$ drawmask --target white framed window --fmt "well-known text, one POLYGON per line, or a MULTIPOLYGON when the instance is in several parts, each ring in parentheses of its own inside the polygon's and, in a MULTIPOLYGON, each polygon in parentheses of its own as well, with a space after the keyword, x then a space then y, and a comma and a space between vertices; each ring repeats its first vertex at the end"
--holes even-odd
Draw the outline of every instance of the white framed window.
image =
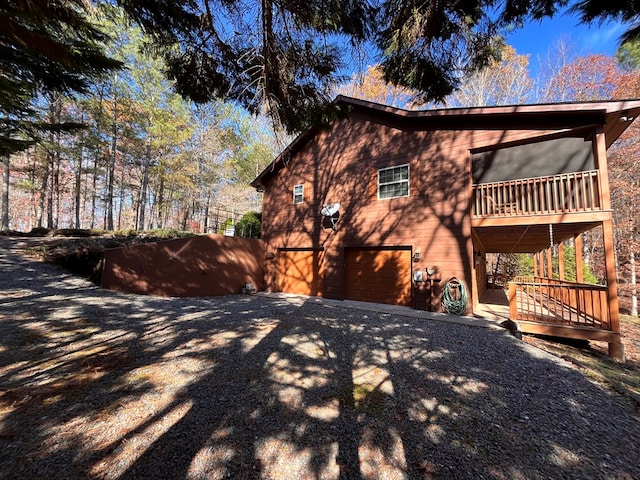
POLYGON ((409 164, 378 170, 378 199, 386 199, 409 196, 409 164))
POLYGON ((304 187, 303 183, 298 185, 294 185, 293 190, 293 203, 295 204, 299 204, 303 202, 304 198, 304 187))

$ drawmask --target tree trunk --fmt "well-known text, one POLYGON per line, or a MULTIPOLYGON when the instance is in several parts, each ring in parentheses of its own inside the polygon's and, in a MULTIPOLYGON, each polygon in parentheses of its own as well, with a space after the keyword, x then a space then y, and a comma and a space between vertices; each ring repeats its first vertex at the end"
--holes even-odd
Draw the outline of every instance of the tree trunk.
POLYGON ((209 190, 207 193, 205 207, 203 223, 203 233, 206 233, 205 234, 209 232, 209 215, 210 207, 211 195, 209 190))
MULTIPOLYGON (((638 309, 637 286, 637 280, 635 262, 635 254, 633 249, 635 242, 632 242, 632 249, 630 253, 631 284, 632 289, 631 294, 631 310, 630 315, 637 317, 638 315, 638 309)), ((632 235, 635 237, 635 234, 632 235)))
POLYGON ((74 219, 73 226, 76 228, 81 228, 81 224, 80 217, 82 196, 81 195, 81 181, 83 172, 82 168, 86 141, 86 134, 83 132, 80 138, 81 143, 79 153, 74 186, 74 219))
POLYGON ((157 228, 163 228, 163 214, 164 192, 164 179, 162 175, 160 178, 160 182, 156 199, 156 206, 157 224, 157 228))
POLYGON ((114 228, 114 220, 113 207, 114 195, 115 169, 117 156, 118 138, 118 125, 117 108, 118 104, 117 89, 117 72, 114 76, 113 87, 113 108, 112 131, 111 154, 109 158, 107 191, 106 206, 106 229, 112 231, 114 228))
POLYGON ((94 229, 95 225, 97 205, 97 197, 98 199, 97 190, 98 162, 98 156, 97 151, 94 155, 92 178, 92 186, 91 209, 91 215, 90 228, 94 229))
POLYGON ((143 160, 143 173, 142 180, 140 198, 139 213, 139 217, 138 230, 144 230, 145 218, 145 213, 146 207, 148 186, 149 180, 149 171, 151 151, 151 145, 147 142, 146 149, 145 157, 143 160))
POLYGON ((60 173, 60 167, 61 161, 60 154, 59 135, 57 135, 58 140, 57 143, 57 149, 54 156, 53 175, 53 186, 52 190, 54 195, 54 200, 52 212, 52 219, 53 217, 52 226, 54 228, 59 228, 59 223, 61 203, 60 173))
POLYGON ((38 228, 43 228, 43 218, 45 214, 45 201, 47 197, 48 185, 49 181, 50 163, 50 154, 47 154, 47 157, 43 174, 41 178, 40 191, 41 192, 39 200, 38 209, 39 209, 37 223, 38 228))
POLYGON ((117 229, 120 230, 122 229, 122 216, 124 207, 125 195, 125 169, 122 167, 121 172, 119 186, 118 204, 117 229))
POLYGON ((115 174, 117 139, 117 126, 114 118, 114 123, 112 135, 111 154, 109 159, 108 172, 106 204, 106 229, 110 231, 114 230, 114 218, 113 209, 115 174))
POLYGON ((78 163, 78 167, 76 173, 74 188, 74 222, 73 226, 76 228, 81 228, 80 216, 81 194, 81 188, 82 166, 82 155, 83 147, 81 147, 81 151, 80 156, 78 163))
POLYGON ((182 221, 181 228, 182 232, 187 230, 187 226, 190 215, 190 209, 189 204, 186 204, 182 221))
POLYGON ((3 155, 2 160, 3 170, 2 193, 2 210, 1 215, 0 228, 4 231, 9 230, 9 195, 10 173, 10 155, 3 155))

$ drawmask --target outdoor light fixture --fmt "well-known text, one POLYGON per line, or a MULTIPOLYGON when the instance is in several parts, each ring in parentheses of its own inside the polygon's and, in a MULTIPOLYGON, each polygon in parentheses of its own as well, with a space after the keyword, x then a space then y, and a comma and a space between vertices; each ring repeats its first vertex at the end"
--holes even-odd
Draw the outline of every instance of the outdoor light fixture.
POLYGON ((413 259, 415 263, 416 262, 419 261, 421 257, 421 253, 419 247, 413 255, 413 259))

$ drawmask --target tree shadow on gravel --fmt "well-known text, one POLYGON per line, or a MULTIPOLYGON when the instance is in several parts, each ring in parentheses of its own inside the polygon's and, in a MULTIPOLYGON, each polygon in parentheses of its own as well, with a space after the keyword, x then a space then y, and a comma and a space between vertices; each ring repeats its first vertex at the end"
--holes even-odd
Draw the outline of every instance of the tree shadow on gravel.
POLYGON ((233 479, 506 478, 640 478, 637 464, 640 427, 627 404, 558 361, 501 332, 380 313, 324 305, 314 300, 278 300, 255 296, 234 296, 211 299, 167 299, 124 295, 103 291, 53 268, 0 254, 3 276, 0 280, 0 421, 0 478, 233 479), (620 441, 621 430, 629 441, 620 441))

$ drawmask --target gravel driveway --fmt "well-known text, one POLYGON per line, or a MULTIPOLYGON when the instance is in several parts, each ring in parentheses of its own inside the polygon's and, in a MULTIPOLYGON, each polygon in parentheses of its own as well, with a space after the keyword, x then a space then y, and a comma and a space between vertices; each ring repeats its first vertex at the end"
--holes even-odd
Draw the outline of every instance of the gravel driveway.
POLYGON ((81 279, 16 254, 17 240, 1 239, 0 250, 0 478, 13 479, 364 479, 640 479, 640 422, 629 404, 560 360, 522 342, 502 331, 319 303, 315 301, 244 296, 198 299, 169 299, 120 294, 102 290, 81 279))

